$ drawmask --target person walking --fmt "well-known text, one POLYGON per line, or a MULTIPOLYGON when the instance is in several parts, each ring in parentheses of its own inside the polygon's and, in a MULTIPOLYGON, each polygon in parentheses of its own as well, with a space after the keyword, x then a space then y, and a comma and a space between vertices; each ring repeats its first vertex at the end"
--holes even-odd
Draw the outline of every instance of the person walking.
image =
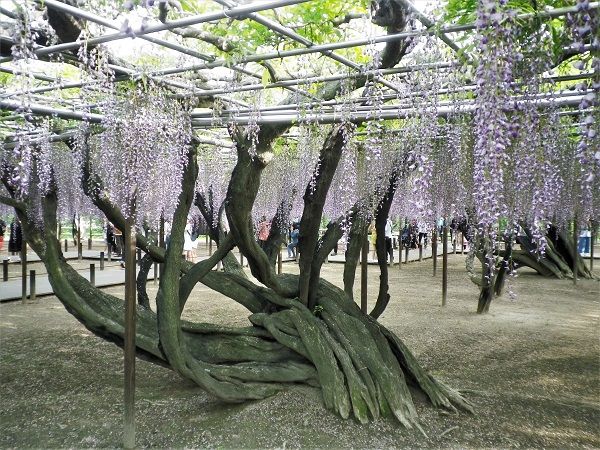
POLYGON ((13 219, 10 226, 10 235, 9 240, 8 249, 11 255, 16 255, 20 253, 22 249, 22 234, 21 225, 18 219, 13 219))
POLYGON ((266 246, 266 242, 269 236, 271 224, 268 220, 267 222, 266 216, 262 215, 261 221, 258 225, 258 242, 260 247, 264 250, 266 246))
POLYGON ((393 266, 394 260, 393 252, 392 231, 392 222, 389 216, 386 220, 385 229, 385 242, 387 255, 389 256, 389 264, 393 266))
POLYGON ((299 232, 299 228, 297 223, 293 223, 292 228, 290 235, 290 242, 287 247, 288 257, 291 258, 297 259, 297 251, 299 232))
POLYGON ((377 231, 376 230, 375 222, 374 221, 370 224, 368 232, 370 233, 371 255, 371 259, 375 260, 377 259, 376 252, 377 231))
POLYGON ((6 230, 6 222, 2 219, 0 217, 0 251, 2 251, 4 242, 4 234, 6 230))
POLYGON ((194 241, 192 238, 192 232, 193 228, 192 224, 190 220, 188 220, 184 231, 184 243, 183 250, 185 255, 185 259, 191 262, 195 262, 194 247, 194 241))

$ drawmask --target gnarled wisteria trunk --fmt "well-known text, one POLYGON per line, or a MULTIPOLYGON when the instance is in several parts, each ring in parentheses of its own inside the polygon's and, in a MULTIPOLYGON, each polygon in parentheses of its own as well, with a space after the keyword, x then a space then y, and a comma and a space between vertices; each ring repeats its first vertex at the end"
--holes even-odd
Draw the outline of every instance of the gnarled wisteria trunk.
MULTIPOLYGON (((471 411, 471 406, 460 394, 441 383, 424 371, 400 339, 370 316, 362 313, 346 292, 319 277, 320 267, 339 237, 337 221, 321 239, 318 230, 328 181, 336 168, 335 155, 344 138, 342 125, 333 128, 321 151, 321 158, 334 158, 327 163, 321 162, 315 188, 305 195, 305 208, 311 212, 300 223, 302 233, 300 275, 277 275, 267 255, 256 243, 251 225, 250 214, 264 165, 259 158, 248 159, 241 144, 238 162, 230 183, 226 206, 231 232, 220 231, 216 252, 208 259, 195 264, 181 260, 187 216, 194 201, 194 189, 197 170, 194 145, 190 146, 178 204, 172 222, 170 246, 165 250, 141 233, 137 233, 136 246, 147 253, 147 258, 164 266, 156 299, 156 310, 152 310, 147 299, 138 305, 136 343, 138 356, 171 368, 224 401, 233 402, 262 398, 274 394, 287 383, 304 383, 321 388, 325 407, 344 417, 353 416, 362 422, 388 415, 394 416, 406 427, 420 427, 408 385, 424 392, 433 405, 453 410, 457 408, 471 411), (201 283, 223 294, 247 308, 252 326, 236 328, 184 321, 180 315, 196 283, 201 283), (264 286, 257 285, 239 274, 239 267, 213 272, 214 265, 226 257, 236 245, 248 259, 252 273, 264 286), (313 255, 308 262, 301 255, 313 255)), ((57 198, 55 188, 50 188, 42 198, 43 226, 36 224, 28 214, 26 199, 12 202, 24 226, 26 239, 45 264, 55 294, 72 314, 96 335, 122 346, 124 331, 124 302, 94 287, 65 262, 57 235, 57 198)), ((95 205, 119 228, 125 226, 125 218, 119 209, 102 196, 102 190, 87 191, 95 205)))
MULTIPOLYGON (((353 415, 360 423, 390 415, 407 427, 420 427, 409 386, 425 394, 435 407, 472 411, 471 405, 457 392, 429 375, 397 336, 375 320, 389 302, 386 267, 383 263, 379 295, 372 316, 362 312, 351 298, 359 249, 366 236, 367 216, 359 204, 379 204, 375 216, 381 238, 377 245, 380 262, 384 258, 383 227, 394 195, 397 173, 390 176, 380 199, 358 199, 357 204, 330 223, 323 237, 319 235, 325 202, 353 125, 343 124, 333 126, 322 147, 310 182, 303 193, 304 206, 299 231, 299 275, 277 275, 273 263, 283 230, 274 226, 263 249, 256 242, 251 219, 263 171, 273 157, 273 144, 291 125, 263 125, 255 136, 234 128, 229 130, 237 149, 237 160, 230 179, 224 204, 216 211, 213 199, 195 195, 198 172, 197 143, 192 139, 184 156, 178 199, 172 216, 169 247, 158 246, 155 238, 137 232, 135 245, 146 253, 142 261, 138 289, 136 346, 137 356, 170 368, 225 402, 238 402, 269 397, 289 383, 303 383, 320 388, 325 407, 345 418, 353 415), (236 328, 184 321, 181 314, 194 288, 199 282, 248 309, 250 326, 236 328), (210 237, 218 244, 215 252, 206 260, 193 264, 182 259, 186 221, 194 203, 208 223, 210 237), (343 290, 320 277, 321 267, 343 233, 346 224, 352 224, 343 290), (153 310, 145 289, 144 276, 153 262, 163 267, 153 310), (247 260, 250 272, 260 284, 251 281, 230 252, 237 247, 247 260), (222 226, 221 215, 226 214, 229 230, 222 226), (212 270, 222 260, 225 271, 212 270)), ((11 197, 0 199, 14 207, 22 221, 27 241, 44 262, 54 291, 67 310, 95 335, 124 346, 124 301, 95 288, 65 261, 57 235, 58 186, 51 173, 41 196, 41 225, 32 212, 38 199, 16 192, 8 169, 1 178, 11 197)), ((130 179, 132 166, 118 167, 123 184, 107 184, 116 167, 104 167, 106 174, 96 172, 88 138, 78 141, 83 159, 82 190, 113 225, 123 230, 132 211, 118 206, 117 198, 126 197, 128 205, 146 193, 127 190, 129 180, 147 188, 160 179, 130 179)), ((149 102, 143 115, 125 108, 121 115, 136 124, 106 121, 99 143, 101 160, 121 157, 120 146, 141 146, 137 155, 142 163, 152 162, 151 150, 166 143, 142 138, 143 118, 157 110, 149 102)), ((406 27, 406 14, 398 2, 379 2, 372 20, 395 34, 406 27)), ((408 42, 400 40, 389 42, 372 69, 394 67, 407 51, 408 42)), ((323 99, 334 99, 340 92, 341 82, 326 83, 318 94, 323 99)), ((351 79, 349 90, 357 89, 369 82, 366 75, 351 79)), ((286 223, 287 207, 282 202, 276 214, 279 223, 286 223)), ((173 130, 179 141, 187 133, 173 130)), ((166 105, 162 98, 155 104, 166 105)), ((176 187, 166 183, 171 191, 176 187)))

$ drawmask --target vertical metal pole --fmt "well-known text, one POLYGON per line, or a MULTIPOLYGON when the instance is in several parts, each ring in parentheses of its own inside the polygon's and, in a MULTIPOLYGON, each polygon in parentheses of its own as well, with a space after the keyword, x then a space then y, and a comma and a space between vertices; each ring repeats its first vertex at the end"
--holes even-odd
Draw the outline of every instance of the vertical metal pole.
POLYGON ((455 229, 453 236, 453 243, 452 241, 453 249, 453 254, 456 254, 457 252, 458 233, 458 229, 459 228, 455 229))
POLYGON ((369 246, 369 242, 367 236, 365 236, 363 243, 361 254, 361 311, 366 314, 368 307, 367 300, 368 262, 369 246))
POLYGON ((29 296, 32 301, 36 299, 36 271, 34 270, 30 270, 30 294, 29 296))
POLYGON ((95 286, 95 264, 91 262, 89 272, 90 270, 90 282, 92 286, 95 286))
POLYGON ((104 263, 105 255, 103 251, 101 252, 100 253, 100 270, 104 270, 104 263))
MULTIPOLYGON (((434 278, 437 274, 437 229, 433 229, 435 230, 432 233, 432 249, 433 271, 434 278)), ((433 225, 436 227, 437 225, 438 224, 433 225)))
MULTIPOLYGON (((162 248, 166 248, 165 243, 165 226, 164 215, 161 214, 160 224, 159 229, 159 246, 162 248)), ((164 263, 160 263, 159 266, 159 277, 163 278, 162 277, 164 270, 164 263)))
POLYGON ((92 250, 92 218, 90 215, 89 231, 88 248, 88 250, 92 250))
POLYGON ((66 238, 64 241, 64 251, 65 253, 68 252, 68 241, 66 238))
POLYGON ((447 244, 448 236, 448 229, 446 219, 444 219, 444 222, 442 238, 443 243, 442 248, 443 253, 442 266, 442 306, 446 306, 447 292, 447 286, 448 264, 448 242, 447 244))
POLYGON ((277 266, 278 274, 281 274, 282 272, 282 251, 281 246, 280 246, 277 259, 277 266))
POLYGON ((79 215, 78 219, 77 228, 77 243, 78 259, 82 261, 82 249, 81 230, 81 218, 79 215))
POLYGON ((6 282, 8 281, 8 265, 9 261, 8 259, 4 259, 3 262, 3 281, 6 282))
POLYGON ((136 303, 136 272, 135 231, 135 226, 132 219, 128 219, 123 233, 125 238, 125 317, 124 350, 124 448, 132 450, 135 446, 135 430, 134 413, 135 391, 135 357, 136 303))
POLYGON ((579 265, 578 264, 579 255, 578 250, 578 224, 577 215, 574 216, 573 223, 573 243, 574 247, 573 254, 573 284, 576 285, 577 283, 579 265))
POLYGON ((595 223, 593 222, 592 221, 591 228, 591 232, 590 253, 590 272, 594 271, 593 270, 594 256, 594 243, 596 239, 596 232, 597 228, 595 223))
POLYGON ((464 233, 461 232, 461 254, 465 253, 464 252, 464 246, 465 248, 464 241, 464 233))
POLYGON ((25 304, 27 296, 27 243, 23 235, 22 239, 21 254, 22 281, 22 303, 25 304))
POLYGON ((242 253, 240 251, 240 264, 243 269, 244 266, 244 257, 242 253))
POLYGON ((399 270, 402 270, 402 251, 403 249, 401 237, 399 235, 398 244, 398 262, 399 270))

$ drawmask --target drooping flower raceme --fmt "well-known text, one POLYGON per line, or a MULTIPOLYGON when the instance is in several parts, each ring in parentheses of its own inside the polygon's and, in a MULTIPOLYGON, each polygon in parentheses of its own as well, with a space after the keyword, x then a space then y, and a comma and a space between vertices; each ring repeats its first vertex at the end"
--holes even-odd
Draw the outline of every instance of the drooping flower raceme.
POLYGON ((513 63, 517 55, 513 43, 512 18, 514 13, 507 9, 505 0, 480 0, 478 6, 478 16, 477 21, 479 58, 477 72, 477 93, 475 121, 476 140, 474 148, 474 205, 480 231, 493 243, 496 235, 495 227, 499 219, 507 214, 503 189, 504 169, 507 156, 507 149, 510 144, 510 120, 507 112, 511 109, 510 95, 513 78, 513 63))
POLYGON ((169 99, 155 86, 145 89, 139 86, 127 100, 114 100, 106 110, 102 124, 104 128, 96 145, 91 146, 92 169, 101 181, 101 185, 96 187, 128 217, 134 217, 137 224, 147 221, 152 224, 157 224, 162 214, 167 218, 172 216, 177 205, 180 192, 182 175, 187 161, 187 154, 191 138, 191 131, 189 115, 179 103, 169 99))

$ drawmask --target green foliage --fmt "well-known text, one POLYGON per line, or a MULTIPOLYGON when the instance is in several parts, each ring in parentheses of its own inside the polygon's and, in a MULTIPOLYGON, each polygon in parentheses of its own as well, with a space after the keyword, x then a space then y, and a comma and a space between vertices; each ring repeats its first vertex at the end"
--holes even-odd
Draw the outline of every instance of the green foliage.
POLYGON ((8 73, 0 72, 0 86, 2 86, 4 87, 9 85, 12 81, 14 77, 13 75, 8 73))
MULTIPOLYGON (((478 0, 448 0, 445 13, 441 22, 447 23, 464 24, 472 23, 476 20, 478 0)), ((534 13, 542 10, 547 7, 554 8, 573 6, 574 2, 571 0, 508 0, 508 7, 514 9, 520 13, 534 13)))
MULTIPOLYGON (((535 48, 534 52, 525 51, 525 60, 535 58, 540 55, 551 55, 553 61, 561 61, 563 49, 569 42, 568 30, 565 26, 565 21, 564 17, 550 19, 535 16, 528 19, 518 20, 519 32, 516 40, 525 48, 535 48), (536 39, 535 45, 532 46, 532 39, 536 39)), ((453 24, 461 25, 475 22, 477 17, 477 8, 478 0, 448 0, 445 12, 439 24, 441 26, 453 24)), ((560 8, 573 6, 574 2, 570 0, 508 0, 508 7, 514 10, 519 14, 541 12, 549 8, 560 8)), ((465 54, 473 53, 475 46, 471 34, 465 33, 455 39, 465 43, 460 51, 465 54)))

